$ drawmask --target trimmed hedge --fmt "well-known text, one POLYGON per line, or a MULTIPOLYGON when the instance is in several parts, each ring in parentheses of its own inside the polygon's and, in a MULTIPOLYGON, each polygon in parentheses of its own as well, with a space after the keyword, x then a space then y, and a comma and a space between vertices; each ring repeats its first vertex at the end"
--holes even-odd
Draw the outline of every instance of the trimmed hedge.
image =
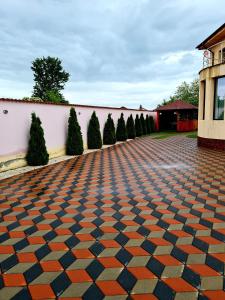
POLYGON ((123 113, 121 113, 121 117, 118 120, 116 133, 116 137, 117 141, 126 141, 127 137, 127 134, 126 127, 123 115, 123 113))
POLYGON ((155 130, 155 124, 153 116, 150 116, 150 122, 151 126, 150 124, 151 130, 151 132, 154 132, 155 130))
POLYGON ((112 118, 111 119, 111 114, 108 114, 108 117, 104 127, 103 134, 103 142, 105 145, 109 145, 117 143, 116 142, 116 138, 114 122, 112 118))
POLYGON ((127 135, 129 139, 135 139, 136 135, 136 133, 134 121, 132 114, 128 117, 126 126, 127 130, 127 135))
POLYGON ((136 136, 139 137, 143 135, 141 134, 143 134, 141 121, 137 113, 135 120, 135 124, 136 136))
POLYGON ((83 142, 81 130, 80 126, 78 122, 76 112, 74 108, 71 108, 70 111, 70 116, 68 120, 68 132, 66 146, 66 154, 69 155, 81 155, 83 152, 84 151, 83 146, 83 142))
POLYGON ((147 114, 146 117, 146 121, 145 119, 146 124, 146 128, 147 134, 150 134, 151 132, 151 127, 150 118, 147 114))
POLYGON ((140 120, 141 120, 142 130, 142 134, 145 135, 147 134, 146 124, 143 113, 141 113, 140 120))
POLYGON ((47 151, 46 144, 45 145, 44 131, 41 125, 42 124, 39 118, 40 117, 37 117, 35 113, 32 113, 32 120, 30 130, 30 137, 28 147, 28 151, 26 157, 26 158, 28 165, 33 166, 45 165, 48 164, 49 159, 49 155, 47 151))
POLYGON ((89 122, 87 135, 87 139, 88 149, 101 149, 102 147, 102 142, 100 128, 98 117, 96 115, 95 111, 94 111, 89 122))

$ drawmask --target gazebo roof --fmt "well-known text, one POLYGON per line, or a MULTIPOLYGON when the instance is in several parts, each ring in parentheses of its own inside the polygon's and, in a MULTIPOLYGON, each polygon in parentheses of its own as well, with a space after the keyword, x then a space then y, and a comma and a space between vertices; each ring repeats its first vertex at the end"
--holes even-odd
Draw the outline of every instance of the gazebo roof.
POLYGON ((159 107, 159 108, 156 109, 156 111, 160 111, 175 110, 175 111, 178 110, 195 110, 199 109, 195 106, 182 100, 177 100, 173 102, 159 107))

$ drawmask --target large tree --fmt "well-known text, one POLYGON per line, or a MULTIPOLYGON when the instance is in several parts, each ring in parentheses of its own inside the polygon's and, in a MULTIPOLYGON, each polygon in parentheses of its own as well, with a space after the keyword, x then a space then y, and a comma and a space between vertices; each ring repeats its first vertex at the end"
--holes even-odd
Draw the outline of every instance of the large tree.
POLYGON ((196 106, 198 106, 199 96, 199 81, 198 79, 194 79, 191 83, 187 83, 186 81, 182 82, 176 89, 175 93, 171 96, 170 96, 169 100, 163 100, 163 103, 160 105, 159 106, 174 102, 175 101, 179 99, 180 100, 182 100, 188 103, 190 103, 196 106))
POLYGON ((34 81, 35 83, 33 89, 33 97, 39 97, 45 101, 56 102, 60 102, 64 103, 65 100, 61 92, 64 88, 65 84, 68 80, 70 75, 63 69, 61 60, 57 58, 48 56, 49 57, 36 58, 32 63, 31 69, 34 73, 34 81))

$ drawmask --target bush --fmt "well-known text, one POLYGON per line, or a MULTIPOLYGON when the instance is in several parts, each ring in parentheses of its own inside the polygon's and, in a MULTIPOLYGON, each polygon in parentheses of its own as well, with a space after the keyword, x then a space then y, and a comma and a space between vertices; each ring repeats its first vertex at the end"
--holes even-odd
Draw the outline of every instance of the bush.
POLYGON ((69 155, 81 155, 83 152, 84 151, 83 146, 83 142, 80 125, 79 124, 77 118, 76 112, 74 108, 71 108, 70 111, 70 116, 68 122, 68 132, 66 146, 66 154, 69 155))
POLYGON ((141 121, 137 113, 135 120, 135 124, 136 136, 138 137, 143 135, 141 134, 143 134, 141 121))
POLYGON ((103 142, 105 145, 109 145, 117 143, 116 142, 116 138, 114 122, 112 118, 111 119, 111 114, 108 114, 108 117, 104 127, 103 134, 103 142))
POLYGON ((134 139, 136 136, 135 126, 132 114, 128 117, 126 126, 127 130, 127 135, 129 139, 134 139))
POLYGON ((41 98, 37 97, 24 97, 23 96, 22 101, 30 101, 33 102, 31 101, 40 102, 44 102, 41 98))
POLYGON ((150 122, 151 126, 150 124, 151 130, 151 132, 154 132, 155 130, 155 125, 153 116, 150 116, 150 122))
POLYGON ((121 117, 118 120, 116 133, 116 137, 117 141, 126 141, 127 137, 127 134, 126 127, 123 115, 123 113, 121 113, 121 117))
POLYGON ((111 117, 111 128, 113 135, 114 139, 114 143, 116 143, 117 139, 116 141, 116 131, 114 123, 114 121, 111 117))
POLYGON ((142 134, 145 135, 147 134, 146 123, 144 118, 143 113, 141 113, 140 120, 141 120, 142 130, 142 134))
POLYGON ((146 124, 146 128, 147 134, 150 134, 151 133, 151 129, 150 118, 147 114, 146 117, 146 121, 145 119, 146 124))
POLYGON ((100 149, 102 146, 102 142, 100 128, 99 121, 96 115, 95 110, 92 114, 88 127, 87 137, 88 149, 100 149))
POLYGON ((43 128, 42 128, 40 119, 37 117, 35 113, 32 113, 32 120, 30 130, 30 137, 28 147, 28 151, 26 157, 26 158, 28 165, 34 166, 45 165, 48 163, 49 159, 49 155, 46 148, 43 128))

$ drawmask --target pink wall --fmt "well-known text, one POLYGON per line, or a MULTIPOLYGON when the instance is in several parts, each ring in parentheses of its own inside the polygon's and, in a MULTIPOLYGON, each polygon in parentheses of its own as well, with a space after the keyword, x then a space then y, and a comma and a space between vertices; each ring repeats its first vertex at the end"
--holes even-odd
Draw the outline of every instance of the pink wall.
MULTIPOLYGON (((22 153, 26 153, 28 141, 31 118, 31 113, 35 112, 41 119, 45 134, 45 138, 48 149, 59 149, 65 146, 67 131, 67 127, 70 108, 72 106, 66 105, 57 105, 38 103, 32 103, 9 100, 0 100, 0 157, 9 156, 22 153), (5 109, 9 112, 6 114, 2 113, 5 109)), ((100 122, 101 132, 103 132, 103 127, 109 113, 111 113, 116 126, 118 119, 122 111, 126 120, 131 113, 135 119, 136 114, 140 114, 143 112, 144 116, 149 115, 156 117, 156 113, 150 111, 140 111, 136 110, 96 107, 75 105, 75 108, 82 131, 84 143, 86 145, 87 137, 87 128, 92 112, 95 110, 100 122)))

